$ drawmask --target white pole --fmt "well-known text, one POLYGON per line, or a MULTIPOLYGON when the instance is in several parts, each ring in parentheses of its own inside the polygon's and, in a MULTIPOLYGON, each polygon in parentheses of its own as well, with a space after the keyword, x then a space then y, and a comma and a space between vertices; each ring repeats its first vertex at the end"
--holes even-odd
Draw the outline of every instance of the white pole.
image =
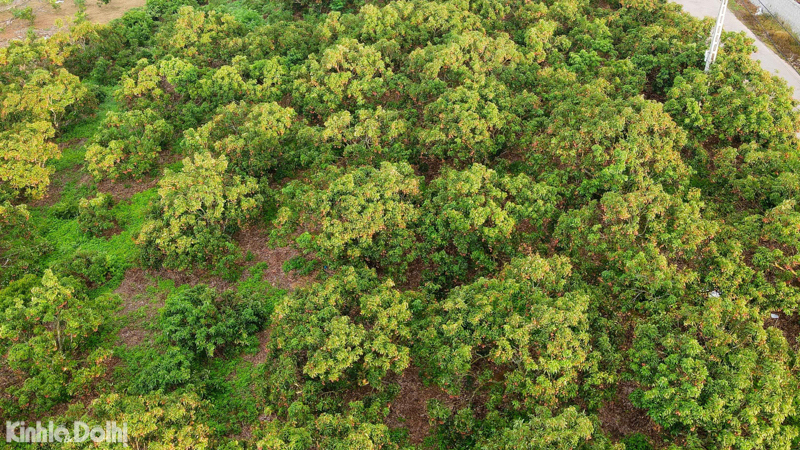
POLYGON ((711 66, 715 60, 719 49, 724 20, 727 9, 728 0, 722 0, 721 6, 719 12, 715 27, 712 31, 710 47, 705 54, 705 72, 709 71, 711 66))

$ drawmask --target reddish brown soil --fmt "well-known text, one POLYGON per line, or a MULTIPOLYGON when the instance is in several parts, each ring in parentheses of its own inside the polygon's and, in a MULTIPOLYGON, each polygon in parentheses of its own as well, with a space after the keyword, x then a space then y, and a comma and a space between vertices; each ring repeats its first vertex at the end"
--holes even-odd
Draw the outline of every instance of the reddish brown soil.
POLYGON ((267 346, 271 330, 267 329, 260 332, 257 335, 259 343, 259 351, 255 354, 244 354, 243 357, 244 360, 256 365, 264 363, 267 359, 269 352, 267 346))
MULTIPOLYGON (((19 373, 11 369, 3 362, 0 366, 0 398, 5 400, 14 401, 7 392, 8 388, 15 385, 19 385, 23 383, 25 378, 19 373)), ((10 418, 10 416, 0 405, 0 417, 10 418)), ((5 427, 5 419, 0 424, 0 426, 5 427)), ((0 356, 1 359, 4 356, 0 356)))
POLYGON ((776 319, 772 319, 770 315, 765 319, 764 324, 765 327, 774 327, 781 330, 786 340, 793 349, 798 349, 798 335, 800 335, 800 315, 796 314, 792 315, 787 315, 781 311, 774 311, 771 313, 780 316, 776 319))
MULTIPOLYGON (((78 9, 73 0, 64 0, 59 9, 54 9, 47 0, 14 0, 13 6, 19 8, 32 7, 35 15, 35 20, 32 26, 38 36, 50 36, 56 33, 59 29, 55 21, 60 20, 64 22, 63 26, 68 26, 78 9)), ((86 7, 87 18, 90 22, 105 23, 122 16, 127 10, 145 5, 145 0, 110 0, 109 4, 100 6, 96 0, 86 0, 86 7)), ((27 20, 13 19, 8 7, 4 7, 0 15, 0 25, 3 29, 0 33, 0 46, 7 46, 10 40, 24 38, 28 29, 31 25, 27 20)))
POLYGON ((613 439, 618 440, 630 434, 639 433, 649 437, 652 444, 658 449, 662 441, 660 435, 662 428, 647 415, 645 410, 635 408, 629 400, 630 394, 637 388, 636 384, 629 382, 621 382, 617 388, 616 399, 605 404, 597 412, 604 431, 610 435, 613 439))
POLYGON ((129 199, 135 195, 149 189, 156 187, 163 173, 163 169, 166 165, 174 163, 181 159, 182 155, 164 149, 159 155, 157 163, 158 169, 158 175, 145 176, 140 179, 123 179, 113 180, 107 179, 99 182, 97 188, 99 192, 107 193, 112 195, 116 201, 129 199))
POLYGON ((406 281, 398 284, 398 288, 402 290, 418 290, 422 283, 422 274, 425 269, 425 265, 421 258, 418 258, 410 264, 406 273, 406 281))
POLYGON ((453 401, 445 391, 435 386, 425 386, 417 368, 412 366, 406 369, 398 381, 400 388, 399 394, 389 406, 390 412, 385 421, 386 425, 392 428, 408 428, 410 441, 414 444, 420 444, 430 434, 432 429, 427 412, 427 402, 432 399, 436 399, 447 405, 452 406, 453 401))
MULTIPOLYGON (((128 270, 122 283, 115 292, 122 297, 123 304, 122 315, 127 315, 144 308, 147 319, 152 319, 157 313, 159 307, 163 305, 163 299, 159 302, 153 303, 147 294, 147 287, 156 285, 154 279, 159 278, 171 280, 177 285, 189 285, 206 284, 220 292, 233 288, 234 284, 213 275, 205 270, 180 271, 164 269, 147 271, 137 268, 128 270)), ((268 268, 264 273, 264 278, 274 286, 282 289, 291 290, 307 285, 313 280, 314 276, 298 276, 292 273, 288 274, 284 273, 282 268, 284 262, 299 254, 298 250, 287 247, 271 249, 267 246, 267 237, 264 231, 256 228, 250 228, 237 234, 236 239, 243 251, 252 253, 254 258, 250 265, 260 262, 267 262, 268 268)), ((132 346, 140 343, 146 338, 148 331, 140 324, 133 324, 121 329, 119 337, 127 345, 132 346)), ((244 358, 255 364, 259 364, 266 359, 266 344, 268 337, 268 330, 259 334, 260 350, 256 355, 248 355, 244 358)))
POLYGON ((146 337, 149 332, 145 329, 144 325, 155 317, 158 311, 160 305, 151 303, 151 300, 147 294, 148 287, 155 286, 155 282, 141 269, 137 268, 132 268, 127 271, 123 280, 119 287, 114 292, 122 298, 122 308, 121 315, 126 316, 141 310, 145 311, 145 319, 138 322, 130 324, 121 329, 118 336, 121 342, 128 347, 133 347, 140 344, 146 337))
POLYGON ((146 330, 140 326, 127 326, 121 329, 118 335, 119 339, 126 347, 131 348, 139 345, 144 341, 148 334, 146 330))
POLYGON ((122 297, 123 303, 122 315, 126 315, 139 310, 149 304, 146 294, 147 288, 156 284, 146 274, 141 268, 131 268, 126 271, 125 276, 121 284, 114 292, 122 297))
POLYGON ((443 161, 437 158, 421 157, 421 164, 414 168, 418 175, 424 176, 425 183, 429 183, 439 175, 445 165, 443 161))
POLYGON ((134 195, 154 187, 157 185, 158 177, 149 177, 142 180, 104 180, 99 183, 97 187, 98 192, 110 194, 116 202, 130 198, 134 195))
POLYGON ((194 271, 190 272, 166 270, 145 271, 139 268, 132 268, 127 271, 122 283, 115 292, 122 298, 122 307, 121 316, 127 316, 141 310, 146 315, 143 319, 122 328, 118 336, 122 343, 129 347, 137 346, 151 333, 145 327, 146 323, 150 322, 156 318, 159 309, 164 305, 165 298, 159 296, 155 299, 147 293, 148 288, 156 285, 156 278, 168 279, 174 281, 176 285, 188 284, 193 286, 201 283, 205 283, 221 292, 232 287, 230 283, 216 277, 210 276, 204 271, 194 271))
POLYGON ((252 439, 252 428, 253 428, 252 424, 247 423, 242 425, 242 429, 240 433, 236 435, 228 436, 232 439, 240 441, 248 441, 252 439))
POLYGON ((45 194, 42 198, 29 203, 29 207, 49 207, 54 205, 60 201, 65 184, 62 174, 51 175, 50 183, 45 194))
POLYGON ((283 271, 283 263, 301 254, 296 248, 288 247, 269 248, 268 244, 269 238, 265 230, 254 226, 239 232, 234 238, 244 253, 251 252, 255 259, 250 263, 266 262, 268 266, 264 273, 264 278, 276 287, 287 290, 292 290, 306 286, 314 279, 313 274, 308 276, 300 276, 292 272, 288 274, 283 271))

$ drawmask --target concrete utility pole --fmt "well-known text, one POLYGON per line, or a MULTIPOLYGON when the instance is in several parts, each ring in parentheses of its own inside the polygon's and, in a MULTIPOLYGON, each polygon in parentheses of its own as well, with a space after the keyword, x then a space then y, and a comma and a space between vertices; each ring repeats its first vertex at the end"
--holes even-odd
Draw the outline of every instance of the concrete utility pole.
POLYGON ((728 0, 722 0, 715 27, 712 31, 710 46, 705 55, 705 72, 709 71, 711 66, 716 59, 719 48, 725 15, 727 11, 728 0))

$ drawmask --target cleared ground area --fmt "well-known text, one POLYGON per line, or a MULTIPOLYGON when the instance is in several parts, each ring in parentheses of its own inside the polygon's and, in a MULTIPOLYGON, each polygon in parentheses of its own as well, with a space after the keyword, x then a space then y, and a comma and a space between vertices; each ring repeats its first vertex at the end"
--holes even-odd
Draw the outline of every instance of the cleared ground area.
MULTIPOLYGON (((14 0, 11 4, 3 6, 0 13, 0 46, 7 46, 10 39, 20 39, 25 37, 28 28, 32 27, 39 36, 48 36, 53 34, 59 29, 58 20, 63 21, 63 26, 67 26, 78 11, 76 4, 71 0, 66 0, 58 4, 58 8, 54 8, 48 0, 14 0), (28 20, 21 18, 13 18, 13 9, 22 10, 29 7, 32 11, 34 16, 33 24, 28 20)), ((96 0, 86 0, 86 7, 88 21, 99 23, 105 23, 122 16, 127 10, 145 5, 145 0, 112 0, 107 4, 100 5, 96 0)))

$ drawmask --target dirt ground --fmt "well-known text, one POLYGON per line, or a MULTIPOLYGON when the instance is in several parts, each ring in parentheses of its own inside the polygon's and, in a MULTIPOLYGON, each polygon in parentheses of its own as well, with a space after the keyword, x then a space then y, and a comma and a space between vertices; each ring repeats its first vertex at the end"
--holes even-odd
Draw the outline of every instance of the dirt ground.
POLYGON ((163 298, 158 303, 153 304, 147 294, 148 287, 155 286, 155 281, 148 277, 144 270, 137 268, 127 269, 124 280, 115 292, 121 297, 123 301, 121 315, 126 316, 143 309, 145 316, 144 320, 130 324, 121 329, 119 335, 120 341, 128 347, 133 347, 141 343, 146 337, 148 333, 144 326, 144 322, 155 320, 159 307, 163 306, 163 298))
MULTIPOLYGON (((66 27, 71 21, 78 9, 73 0, 63 0, 55 10, 47 0, 14 0, 12 4, 0 7, 0 29, 0 46, 7 46, 10 40, 24 38, 30 25, 29 21, 25 20, 12 18, 11 8, 21 8, 31 7, 35 15, 35 20, 32 26, 40 36, 49 36, 57 32, 59 28, 56 22, 60 19, 66 27)), ((106 23, 123 15, 127 10, 145 5, 145 0, 112 0, 106 5, 101 4, 96 0, 86 0, 86 9, 88 20, 97 23, 106 23)))
POLYGON ((254 259, 247 265, 252 265, 259 262, 266 262, 268 267, 264 274, 265 279, 270 282, 273 286, 290 291, 307 286, 314 281, 314 274, 303 276, 297 275, 294 271, 288 274, 283 271, 283 264, 294 257, 300 255, 299 251, 291 247, 270 248, 268 244, 269 238, 267 231, 257 227, 249 227, 237 233, 234 238, 243 251, 252 253, 254 259))
POLYGON ((770 314, 764 321, 764 327, 775 327, 782 331, 786 340, 793 349, 797 350, 800 345, 798 339, 798 335, 800 335, 800 315, 796 314, 792 315, 788 315, 781 311, 773 311, 771 313, 779 317, 773 319, 770 314))
POLYGON ((603 405, 598 413, 604 431, 610 435, 615 441, 635 433, 641 433, 648 437, 655 448, 662 448, 660 435, 663 430, 647 415, 645 410, 635 408, 629 398, 632 392, 637 388, 635 384, 628 382, 622 382, 617 387, 617 394, 616 399, 603 405))
POLYGON ((412 444, 421 444, 426 437, 430 435, 432 428, 427 411, 427 401, 435 398, 452 409, 454 401, 446 392, 435 386, 424 386, 420 372, 416 367, 412 366, 406 369, 398 381, 400 385, 400 393, 390 406, 390 412, 385 422, 387 426, 394 428, 405 427, 409 429, 409 437, 412 444))

